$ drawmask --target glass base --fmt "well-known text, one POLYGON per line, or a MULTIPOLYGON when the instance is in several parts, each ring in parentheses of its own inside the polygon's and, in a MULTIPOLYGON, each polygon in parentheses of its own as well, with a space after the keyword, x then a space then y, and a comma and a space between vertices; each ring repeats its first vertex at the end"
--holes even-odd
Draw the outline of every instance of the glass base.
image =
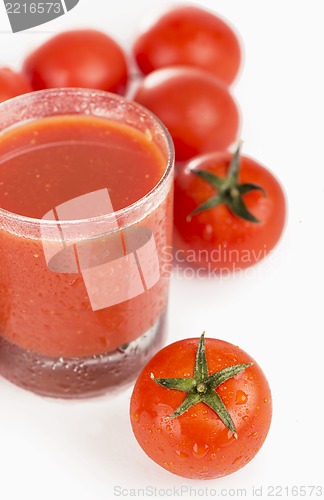
POLYGON ((140 337, 130 343, 121 346, 114 351, 89 357, 76 357, 54 358, 39 354, 12 344, 0 336, 0 375, 17 385, 25 389, 44 396, 68 399, 94 397, 117 389, 132 382, 152 356, 163 346, 165 338, 166 314, 163 314, 153 326, 140 337))

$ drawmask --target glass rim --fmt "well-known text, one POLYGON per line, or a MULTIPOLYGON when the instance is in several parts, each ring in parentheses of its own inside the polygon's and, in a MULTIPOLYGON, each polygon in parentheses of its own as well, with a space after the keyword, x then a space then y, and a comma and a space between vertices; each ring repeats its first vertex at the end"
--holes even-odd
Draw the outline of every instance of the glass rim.
MULTIPOLYGON (((17 96, 0 103, 0 112, 7 108, 10 109, 12 104, 21 101, 30 101, 38 96, 53 94, 66 96, 80 94, 92 96, 107 97, 116 102, 126 103, 143 112, 157 123, 161 130, 166 141, 168 149, 168 156, 165 169, 160 179, 150 191, 133 203, 113 212, 93 217, 80 219, 70 219, 59 221, 65 226, 72 226, 87 223, 93 223, 98 222, 112 218, 118 218, 129 214, 143 206, 151 200, 159 192, 160 192, 170 177, 174 163, 175 154, 173 141, 169 131, 162 121, 153 113, 142 105, 123 96, 102 90, 74 87, 63 87, 61 88, 45 89, 31 92, 17 96)), ((30 217, 18 214, 5 209, 0 206, 0 216, 3 216, 10 220, 32 225, 51 226, 57 224, 57 221, 30 217)), ((65 116, 63 113, 55 116, 65 116)), ((0 131, 0 138, 2 133, 4 131, 0 131)), ((104 119, 104 116, 99 117, 104 119)))

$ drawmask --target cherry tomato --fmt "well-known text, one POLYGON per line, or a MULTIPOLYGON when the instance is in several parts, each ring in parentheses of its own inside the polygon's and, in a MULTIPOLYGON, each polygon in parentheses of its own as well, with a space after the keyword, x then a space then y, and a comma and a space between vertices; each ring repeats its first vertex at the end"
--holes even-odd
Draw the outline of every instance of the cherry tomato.
POLYGON ((10 98, 23 94, 27 93, 32 91, 32 88, 26 77, 22 74, 14 71, 9 68, 5 67, 6 68, 0 68, 0 103, 10 98))
POLYGON ((240 155, 238 150, 235 155, 228 152, 219 152, 197 157, 179 167, 175 179, 174 238, 179 260, 185 260, 197 266, 208 270, 233 271, 246 268, 258 262, 272 250, 281 236, 284 227, 286 210, 285 196, 282 187, 271 172, 254 159, 240 155))
POLYGON ((183 65, 196 66, 211 72, 227 84, 231 83, 237 75, 240 66, 241 58, 240 44, 236 35, 229 25, 213 13, 194 6, 182 6, 168 12, 154 22, 139 36, 134 45, 133 52, 138 65, 143 73, 147 74, 156 69, 176 65, 183 65))
POLYGON ((23 65, 24 71, 30 80, 34 90, 63 87, 77 87, 98 89, 121 94, 125 93, 128 76, 127 64, 124 53, 118 44, 110 36, 95 30, 76 30, 63 32, 50 39, 38 48, 27 57, 23 65))
POLYGON ((211 479, 233 473, 248 463, 256 454, 261 447, 266 437, 270 426, 272 414, 272 402, 270 389, 266 378, 259 365, 245 352, 238 347, 224 341, 212 338, 204 339, 203 334, 200 339, 184 339, 169 345, 156 354, 143 369, 134 386, 130 404, 130 416, 132 428, 137 441, 148 456, 158 464, 174 474, 193 479, 211 479))
POLYGON ((232 96, 226 87, 210 74, 202 70, 188 67, 173 67, 154 71, 144 78, 134 95, 135 100, 153 112, 165 125, 171 134, 175 147, 177 161, 187 160, 195 155, 229 147, 237 139, 240 119, 238 108, 232 96))

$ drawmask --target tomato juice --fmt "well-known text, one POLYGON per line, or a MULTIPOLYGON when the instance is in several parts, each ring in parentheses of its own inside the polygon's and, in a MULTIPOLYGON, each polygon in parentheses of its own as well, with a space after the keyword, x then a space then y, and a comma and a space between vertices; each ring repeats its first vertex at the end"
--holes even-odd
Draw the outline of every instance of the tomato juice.
MULTIPOLYGON (((161 131, 157 135, 160 146, 149 128, 141 130, 129 124, 127 120, 116 120, 91 114, 71 112, 27 120, 1 131, 0 140, 0 373, 17 384, 40 393, 54 396, 75 397, 97 394, 135 376, 148 357, 161 345, 163 325, 167 304, 168 278, 163 265, 163 249, 170 246, 172 226, 172 190, 170 180, 162 195, 154 192, 163 181, 169 160, 161 145, 161 131), (130 275, 135 267, 129 267, 128 249, 143 266, 151 257, 147 252, 156 252, 159 269, 148 284, 144 281, 153 271, 140 271, 140 277, 145 286, 140 291, 130 292, 130 275), (126 227, 141 227, 149 235, 146 254, 135 250, 120 233, 126 227), (64 268, 50 266, 46 254, 54 255, 57 244, 71 251, 68 258, 78 267, 64 268), (107 215, 97 200, 96 193, 104 193, 111 206, 107 213, 115 217, 112 234, 99 227, 107 215), (108 275, 102 275, 103 261, 97 258, 98 253, 118 261, 118 269, 111 268, 108 275), (90 193, 92 197, 89 213, 75 212, 78 201, 90 193), (115 302, 102 303, 108 288, 117 286, 122 288, 115 302), (84 272, 80 256, 86 245, 86 257, 92 263, 84 272), (58 217, 60 207, 67 207, 71 200, 75 209, 58 217), (92 302, 90 284, 95 290, 97 305, 92 302), (57 242, 56 234, 61 234, 63 241, 57 242), (24 233, 24 225, 33 228, 24 233), (114 281, 113 272, 120 273, 114 281)), ((118 103, 126 101, 117 96, 118 103)))

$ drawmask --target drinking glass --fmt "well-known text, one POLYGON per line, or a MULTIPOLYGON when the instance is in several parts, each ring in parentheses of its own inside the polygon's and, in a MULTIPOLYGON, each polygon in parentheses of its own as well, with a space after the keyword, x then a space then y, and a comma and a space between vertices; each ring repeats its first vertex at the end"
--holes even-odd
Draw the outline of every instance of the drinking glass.
MULTIPOLYGON (((165 339, 171 252, 174 152, 171 138, 163 124, 146 109, 118 95, 86 89, 51 89, 20 96, 0 104, 0 374, 18 386, 45 396, 72 398, 95 396, 131 383, 144 365, 163 344, 165 339), (97 188, 75 193, 90 153, 95 156, 97 150, 111 169, 126 168, 124 164, 114 164, 116 155, 132 153, 121 151, 122 147, 110 139, 110 128, 119 141, 119 132, 128 144, 138 147, 146 158, 151 147, 159 157, 159 164, 152 163, 150 172, 143 177, 125 177, 113 189, 133 194, 154 171, 161 170, 156 183, 138 199, 115 211, 108 181, 97 188), (53 184, 58 182, 56 148, 71 147, 81 158, 80 173, 69 178, 69 183, 63 186, 55 206, 49 204, 43 214, 35 217, 8 210, 6 199, 11 207, 47 203, 50 183, 36 193, 27 171, 32 159, 44 158, 39 170, 47 168, 53 184), (107 127, 106 138, 94 132, 97 122, 91 125, 92 118, 107 127), (83 125, 82 134, 78 132, 77 119, 90 120, 88 129, 83 125), (42 140, 39 125, 45 120, 51 119, 42 140), (9 172, 19 164, 22 180, 9 172), (5 192, 4 182, 19 187, 5 192)), ((140 170, 141 155, 136 151, 134 168, 140 170)), ((65 160, 69 168, 69 154, 65 160)))

